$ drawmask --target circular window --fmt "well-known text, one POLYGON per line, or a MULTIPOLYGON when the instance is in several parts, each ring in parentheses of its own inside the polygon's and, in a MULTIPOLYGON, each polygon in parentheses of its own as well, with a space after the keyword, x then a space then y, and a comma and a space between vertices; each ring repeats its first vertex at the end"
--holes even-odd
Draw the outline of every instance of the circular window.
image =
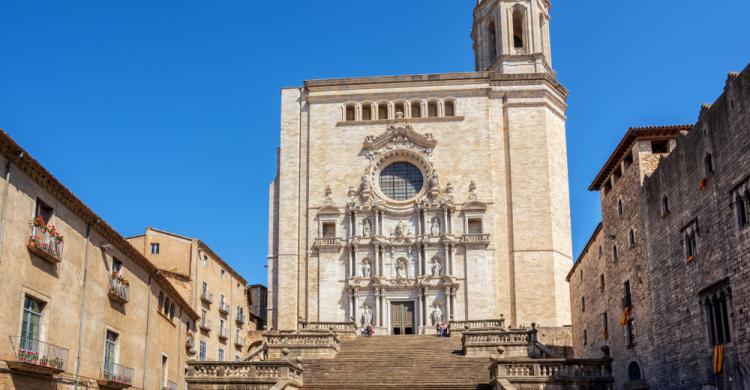
POLYGON ((422 173, 417 167, 410 163, 404 162, 397 162, 388 166, 380 172, 379 183, 379 187, 383 194, 391 199, 399 201, 404 201, 415 197, 422 189, 424 182, 422 173))

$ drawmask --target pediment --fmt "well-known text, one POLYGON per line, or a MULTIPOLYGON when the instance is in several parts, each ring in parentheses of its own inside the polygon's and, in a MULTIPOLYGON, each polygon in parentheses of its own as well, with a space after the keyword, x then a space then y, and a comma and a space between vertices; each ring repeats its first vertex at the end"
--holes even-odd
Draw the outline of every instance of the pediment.
POLYGON ((437 145, 437 141, 431 133, 421 134, 413 130, 411 124, 404 122, 400 122, 389 125, 384 133, 378 136, 367 136, 364 143, 364 149, 370 152, 374 152, 391 146, 402 147, 407 146, 410 144, 429 152, 437 145))

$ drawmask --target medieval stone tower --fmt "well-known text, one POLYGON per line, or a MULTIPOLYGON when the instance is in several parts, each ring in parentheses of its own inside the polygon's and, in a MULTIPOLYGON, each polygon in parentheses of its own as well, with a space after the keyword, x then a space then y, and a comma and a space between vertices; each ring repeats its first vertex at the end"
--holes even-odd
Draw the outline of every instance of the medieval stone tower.
POLYGON ((569 292, 565 277, 572 264, 565 129, 566 91, 557 81, 550 60, 549 17, 550 2, 546 0, 482 0, 475 7, 473 32, 476 72, 306 81, 303 87, 282 90, 281 146, 278 157, 278 174, 270 189, 269 270, 269 324, 276 329, 297 329, 299 321, 372 323, 380 334, 426 334, 434 331, 435 322, 493 319, 503 316, 512 325, 527 325, 533 322, 550 326, 570 325, 569 292))

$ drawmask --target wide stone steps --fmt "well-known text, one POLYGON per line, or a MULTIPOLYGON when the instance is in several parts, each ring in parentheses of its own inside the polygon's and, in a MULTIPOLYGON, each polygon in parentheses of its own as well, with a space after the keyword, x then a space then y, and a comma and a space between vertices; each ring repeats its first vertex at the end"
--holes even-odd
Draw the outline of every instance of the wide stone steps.
POLYGON ((373 337, 360 337, 342 342, 341 350, 335 359, 325 360, 305 360, 303 364, 305 371, 303 377, 305 390, 360 389, 384 389, 446 390, 489 389, 489 359, 464 357, 461 353, 461 343, 459 338, 440 338, 433 336, 377 336, 373 337))

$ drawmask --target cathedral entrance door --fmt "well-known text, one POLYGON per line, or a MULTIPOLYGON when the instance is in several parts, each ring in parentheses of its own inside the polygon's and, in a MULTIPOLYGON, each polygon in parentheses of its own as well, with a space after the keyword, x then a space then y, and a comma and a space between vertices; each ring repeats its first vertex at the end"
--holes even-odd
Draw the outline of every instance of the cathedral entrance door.
POLYGON ((391 302, 391 324, 392 334, 397 335, 404 335, 415 334, 415 317, 414 302, 391 302))

